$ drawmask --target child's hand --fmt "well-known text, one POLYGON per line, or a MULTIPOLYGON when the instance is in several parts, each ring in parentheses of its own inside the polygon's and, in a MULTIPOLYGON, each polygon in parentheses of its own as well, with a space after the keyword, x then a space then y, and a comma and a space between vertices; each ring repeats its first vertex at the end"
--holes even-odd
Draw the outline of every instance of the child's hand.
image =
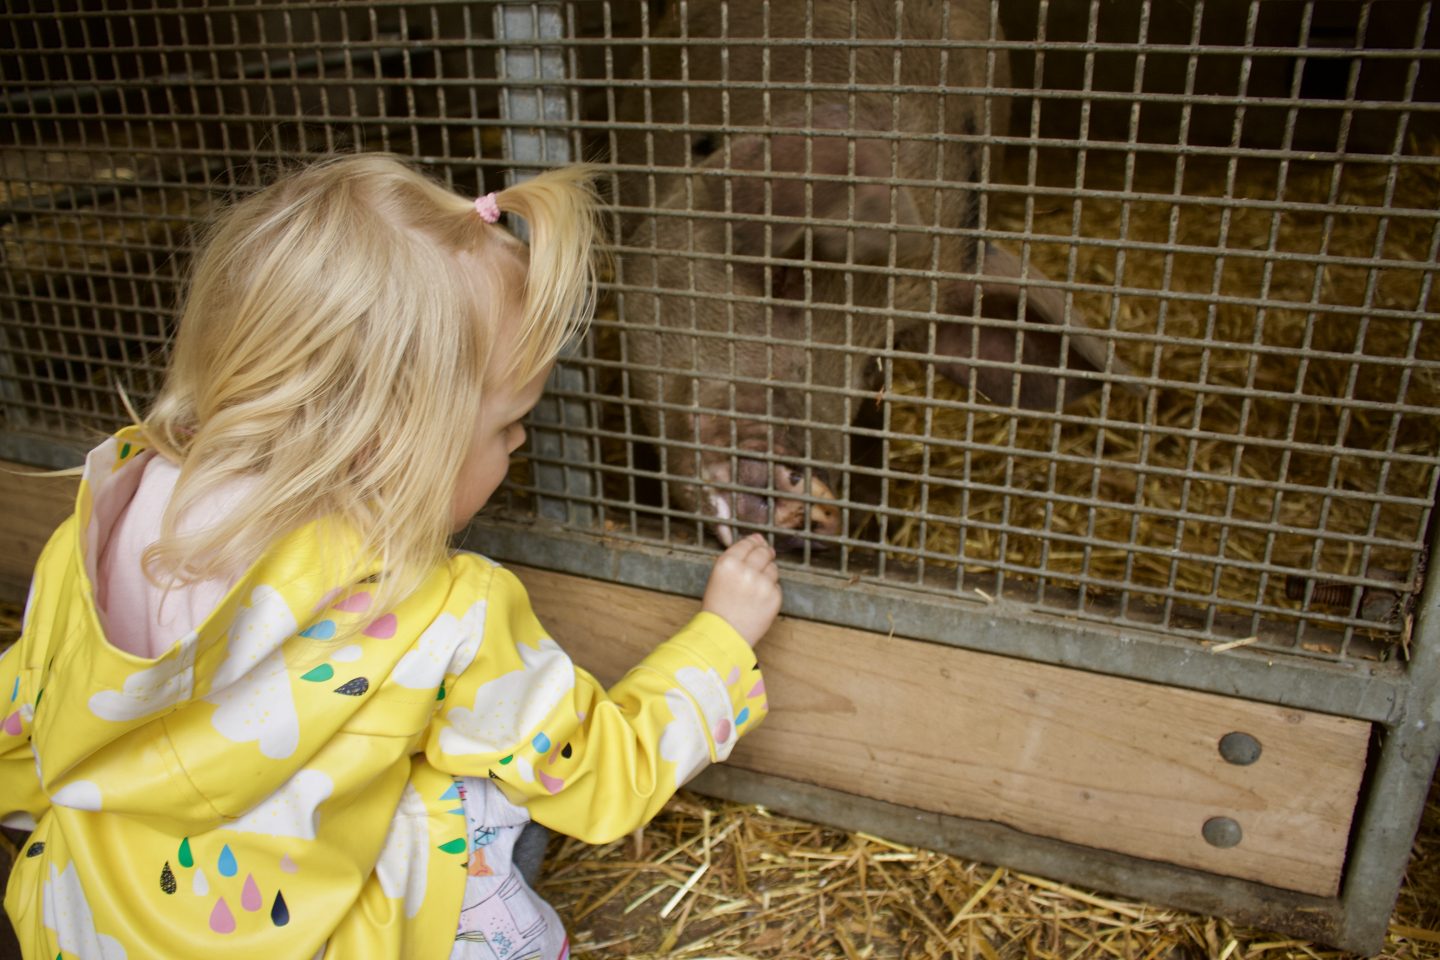
POLYGON ((774 551, 760 534, 753 534, 734 543, 717 560, 711 573, 702 602, 702 609, 722 617, 753 647, 768 630, 779 612, 782 597, 774 551))

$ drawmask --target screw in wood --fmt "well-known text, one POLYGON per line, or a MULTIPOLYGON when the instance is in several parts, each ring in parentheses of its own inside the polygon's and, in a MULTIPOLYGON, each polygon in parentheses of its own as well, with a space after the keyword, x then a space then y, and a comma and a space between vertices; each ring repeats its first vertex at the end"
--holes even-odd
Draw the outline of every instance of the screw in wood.
POLYGON ((1241 842, 1243 834, 1239 824, 1234 820, 1228 817, 1213 817, 1206 821, 1202 828, 1202 835, 1209 844, 1218 848, 1227 848, 1236 846, 1241 842))

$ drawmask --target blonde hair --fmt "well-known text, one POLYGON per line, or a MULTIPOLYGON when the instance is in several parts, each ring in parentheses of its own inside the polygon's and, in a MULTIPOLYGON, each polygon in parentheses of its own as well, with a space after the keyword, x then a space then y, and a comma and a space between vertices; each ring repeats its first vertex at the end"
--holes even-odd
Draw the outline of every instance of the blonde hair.
POLYGON ((587 167, 574 166, 544 173, 495 194, 498 207, 529 222, 529 250, 502 228, 485 224, 473 204, 388 155, 362 154, 329 159, 298 170, 225 210, 213 225, 194 265, 163 387, 142 425, 153 448, 182 466, 158 539, 144 554, 145 573, 157 584, 170 585, 234 575, 253 564, 271 543, 311 521, 345 553, 343 577, 377 563, 383 571, 376 602, 397 603, 447 554, 451 504, 490 374, 514 385, 535 378, 588 323, 594 306, 597 201, 587 167), (200 530, 180 535, 178 522, 188 508, 225 484, 244 478, 256 480, 227 516, 200 530), (497 342, 512 350, 497 356, 497 342))

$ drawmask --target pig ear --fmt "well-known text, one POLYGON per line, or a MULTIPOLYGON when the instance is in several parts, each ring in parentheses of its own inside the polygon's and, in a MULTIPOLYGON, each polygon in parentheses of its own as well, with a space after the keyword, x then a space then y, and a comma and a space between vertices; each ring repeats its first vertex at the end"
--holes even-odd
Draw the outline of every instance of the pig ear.
MULTIPOLYGON (((1065 321, 1065 296, 1054 287, 1026 284, 1024 322, 1015 326, 980 326, 953 319, 939 323, 936 332, 936 350, 939 355, 956 358, 963 362, 937 363, 939 372, 965 386, 973 379, 978 392, 991 402, 1031 409, 1056 409, 1062 381, 1067 404, 1101 387, 1101 379, 1065 377, 1061 369, 1131 375, 1130 367, 1117 357, 1107 358, 1106 342, 1077 329, 1076 324, 1084 322, 1078 309, 1071 309, 1071 326, 1062 332, 1065 321), (1017 362, 1027 368, 1020 372, 1017 398, 1014 366, 1017 362), (985 362, 978 365, 968 362, 974 358, 985 362), (1061 349, 1067 350, 1062 362, 1061 349)), ((1012 281, 1022 278, 1020 259, 1010 252, 987 243, 982 275, 978 281, 957 282, 947 291, 946 310, 956 317, 974 316, 974 298, 981 297, 980 315, 990 319, 1017 320, 1021 287, 1012 281)), ((1033 265, 1023 273, 1026 279, 1050 279, 1033 265)), ((1126 391, 1141 392, 1134 384, 1124 383, 1126 391)))
MULTIPOLYGON (((705 177, 710 192, 729 190, 728 211, 741 216, 734 226, 735 253, 795 260, 884 265, 890 261, 892 241, 897 263, 925 250, 925 241, 918 231, 895 231, 890 226, 915 227, 920 221, 908 189, 870 181, 891 176, 890 146, 882 139, 782 136, 767 137, 748 136, 732 139, 728 152, 720 150, 707 159, 705 167, 731 172, 729 179, 705 177), (845 223, 813 223, 809 221, 841 221, 845 223)), ((726 210, 723 195, 712 198, 712 209, 726 210)))

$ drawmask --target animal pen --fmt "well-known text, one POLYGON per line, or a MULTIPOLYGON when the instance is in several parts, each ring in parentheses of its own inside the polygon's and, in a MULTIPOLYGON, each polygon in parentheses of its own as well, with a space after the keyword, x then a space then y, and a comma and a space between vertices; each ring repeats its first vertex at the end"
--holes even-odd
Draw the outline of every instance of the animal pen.
MULTIPOLYGON (((77 0, 20 0, 2 13, 4 285, 0 293, 0 457, 33 467, 73 466, 98 434, 128 422, 120 387, 141 407, 159 376, 193 229, 218 202, 251 189, 277 165, 350 149, 395 151, 467 194, 567 161, 593 160, 614 203, 600 317, 555 373, 524 460, 466 542, 522 569, 542 618, 581 663, 608 679, 699 593, 718 538, 760 528, 782 545, 787 619, 761 647, 775 713, 697 787, 828 822, 1366 951, 1379 948, 1440 746, 1440 590, 1425 576, 1440 463, 1440 326, 1433 292, 1440 241, 1440 65, 1432 4, 1231 0, 931 3, 920 0, 586 0, 530 3, 127 0, 99 13, 77 0)), ((16 597, 65 498, 54 482, 8 478, 4 585, 16 597)))

